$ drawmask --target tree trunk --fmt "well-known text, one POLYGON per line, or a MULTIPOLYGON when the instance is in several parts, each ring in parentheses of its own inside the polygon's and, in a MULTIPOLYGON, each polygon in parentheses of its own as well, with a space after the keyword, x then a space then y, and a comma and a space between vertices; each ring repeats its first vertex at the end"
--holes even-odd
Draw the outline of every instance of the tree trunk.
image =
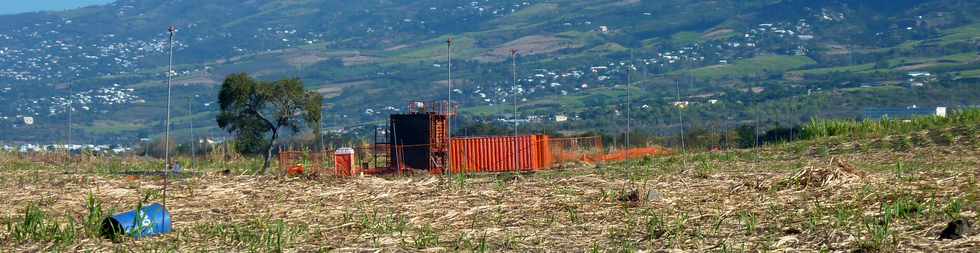
POLYGON ((272 132, 272 138, 266 152, 264 159, 263 170, 263 174, 268 176, 270 164, 270 160, 272 156, 273 147, 275 146, 275 142, 278 136, 278 129, 273 127, 272 132))

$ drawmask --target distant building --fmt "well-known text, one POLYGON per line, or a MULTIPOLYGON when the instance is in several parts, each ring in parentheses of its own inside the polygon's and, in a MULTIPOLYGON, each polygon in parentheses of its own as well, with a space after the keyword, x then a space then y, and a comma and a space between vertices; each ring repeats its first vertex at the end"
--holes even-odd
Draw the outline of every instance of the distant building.
POLYGON ((928 77, 932 75, 931 73, 927 72, 911 72, 907 74, 907 75, 911 77, 928 77))
POLYGON ((913 118, 933 116, 946 117, 947 113, 947 107, 933 107, 921 108, 913 105, 909 107, 903 108, 864 108, 864 119, 875 120, 886 118, 891 119, 909 119, 913 118))
POLYGON ((555 118, 555 122, 564 122, 568 121, 568 117, 564 115, 556 115, 555 118))

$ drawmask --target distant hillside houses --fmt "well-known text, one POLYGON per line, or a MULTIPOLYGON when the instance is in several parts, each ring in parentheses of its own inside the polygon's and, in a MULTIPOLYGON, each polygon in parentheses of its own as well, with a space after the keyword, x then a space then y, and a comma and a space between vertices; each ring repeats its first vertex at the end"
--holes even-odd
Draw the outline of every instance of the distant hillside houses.
POLYGON ((903 108, 899 107, 880 107, 864 108, 864 119, 868 120, 891 119, 909 119, 913 118, 933 116, 946 117, 947 113, 947 107, 919 107, 915 105, 903 108))
POLYGON ((109 154, 121 154, 135 150, 135 146, 131 147, 127 147, 115 145, 78 144, 70 145, 60 144, 22 144, 16 146, 6 145, 0 146, 0 151, 10 152, 29 153, 51 152, 58 151, 63 152, 68 148, 74 153, 79 153, 83 152, 109 154))

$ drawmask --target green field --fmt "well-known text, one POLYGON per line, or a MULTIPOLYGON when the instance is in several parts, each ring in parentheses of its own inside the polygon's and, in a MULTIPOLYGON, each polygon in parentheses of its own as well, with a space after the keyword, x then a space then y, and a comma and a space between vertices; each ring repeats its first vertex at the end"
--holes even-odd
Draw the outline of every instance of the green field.
POLYGON ((964 42, 975 41, 980 40, 980 24, 974 24, 972 25, 957 28, 944 32, 944 36, 939 39, 944 43, 942 44, 947 44, 957 42, 964 42))
POLYGON ((80 129, 90 134, 109 135, 113 134, 117 134, 125 132, 136 131, 146 127, 140 124, 132 122, 110 121, 104 120, 100 120, 94 122, 90 125, 81 126, 80 129))
POLYGON ((978 70, 974 70, 958 72, 958 76, 962 78, 980 78, 980 69, 976 69, 978 70))
POLYGON ((862 64, 860 65, 843 66, 837 67, 819 68, 803 70, 788 72, 794 74, 826 74, 836 72, 860 72, 874 69, 874 64, 862 64))

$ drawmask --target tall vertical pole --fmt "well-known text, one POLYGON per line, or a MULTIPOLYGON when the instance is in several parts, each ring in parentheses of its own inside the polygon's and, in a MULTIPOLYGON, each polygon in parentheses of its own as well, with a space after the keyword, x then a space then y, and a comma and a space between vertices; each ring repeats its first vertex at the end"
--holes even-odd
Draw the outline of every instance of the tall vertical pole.
MULTIPOLYGON (((71 166, 71 161, 72 131, 73 97, 73 89, 71 81, 68 84, 69 95, 68 93, 68 104, 66 110, 68 123, 67 121, 67 140, 66 151, 67 157, 66 166, 65 171, 66 169, 66 173, 71 166)), ((77 168, 73 171, 77 173, 77 168)))
POLYGON ((169 174, 171 167, 170 151, 171 123, 172 86, 172 82, 174 71, 173 63, 174 65, 173 49, 176 27, 171 25, 168 30, 169 34, 169 66, 167 74, 168 97, 167 98, 167 112, 165 124, 166 131, 165 134, 165 156, 163 196, 163 205, 166 206, 169 180, 169 174))
POLYGON ((519 87, 517 73, 517 67, 516 63, 517 49, 511 49, 512 58, 513 90, 513 105, 514 135, 513 142, 514 140, 514 169, 518 171, 520 170, 519 156, 518 131, 518 127, 519 123, 518 119, 519 115, 518 107, 518 97, 519 87))
MULTIPOLYGON (((760 135, 759 137, 760 131, 760 104, 759 106, 760 99, 753 94, 755 107, 755 131, 754 129, 755 136, 755 144, 752 146, 755 147, 758 152, 758 148, 760 144, 760 135)), ((751 89, 750 87, 750 91, 754 93, 751 89)))
POLYGON ((678 104, 674 106, 678 108, 678 113, 680 128, 680 138, 682 147, 682 151, 686 151, 685 134, 682 103, 680 93, 679 85, 679 81, 675 79, 675 87, 678 104))
POLYGON ((453 90, 452 67, 452 37, 447 40, 448 73, 448 83, 449 91, 448 96, 447 129, 448 149, 447 156, 447 160, 445 166, 448 174, 452 175, 452 169, 451 171, 452 163, 452 125, 453 111, 452 96, 453 90))
POLYGON ((192 162, 190 168, 196 168, 196 162, 197 164, 196 155, 196 148, 197 140, 194 133, 195 132, 193 122, 193 97, 189 97, 188 102, 188 115, 190 135, 191 143, 190 143, 192 162))
POLYGON ((630 93, 631 85, 632 81, 631 76, 633 69, 633 52, 631 48, 630 53, 630 61, 628 65, 627 71, 626 98, 626 112, 627 118, 626 122, 625 143, 625 148, 627 149, 626 158, 629 159, 630 157, 628 149, 630 148, 631 120, 631 98, 630 93))
POLYGON ((321 104, 320 120, 318 123, 319 133, 318 133, 320 141, 320 147, 318 151, 322 153, 323 153, 325 159, 326 155, 326 151, 324 137, 324 131, 323 133, 324 128, 323 124, 324 120, 324 112, 326 108, 321 104))

